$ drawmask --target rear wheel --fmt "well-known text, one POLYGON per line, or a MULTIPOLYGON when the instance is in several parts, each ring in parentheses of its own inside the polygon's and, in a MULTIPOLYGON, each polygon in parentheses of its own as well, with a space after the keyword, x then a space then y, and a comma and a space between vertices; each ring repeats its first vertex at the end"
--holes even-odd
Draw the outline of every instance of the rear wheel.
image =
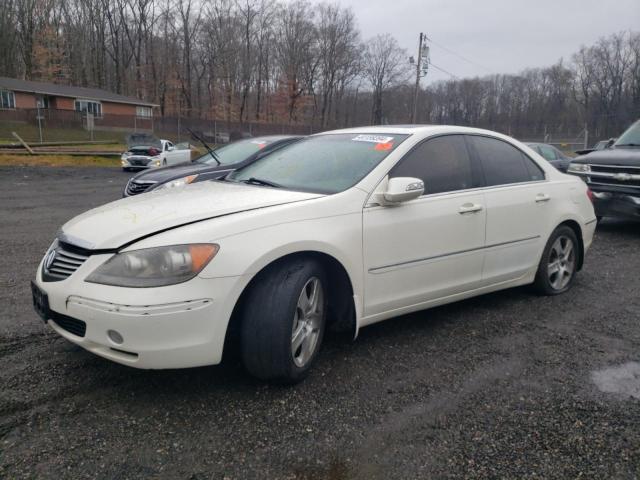
POLYGON ((287 261, 277 264, 260 274, 245 300, 242 313, 241 344, 243 363, 249 372, 258 378, 286 383, 294 383, 300 381, 306 377, 320 349, 324 333, 327 307, 326 288, 326 276, 321 264, 316 261, 301 258, 287 261))
POLYGON ((563 293, 569 290, 574 280, 578 264, 578 242, 574 231, 567 226, 560 226, 553 232, 548 241, 539 264, 535 280, 534 285, 538 292, 544 295, 555 295, 563 293))

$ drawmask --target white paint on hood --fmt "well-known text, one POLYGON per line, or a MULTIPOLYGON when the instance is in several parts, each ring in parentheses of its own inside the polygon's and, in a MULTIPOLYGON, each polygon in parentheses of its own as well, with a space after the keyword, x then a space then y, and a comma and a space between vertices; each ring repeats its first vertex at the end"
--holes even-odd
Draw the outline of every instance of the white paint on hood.
POLYGON ((212 181, 196 183, 185 187, 154 191, 115 201, 88 211, 72 219, 62 227, 62 233, 72 239, 78 239, 77 243, 91 249, 104 249, 117 248, 138 238, 179 225, 253 209, 261 208, 320 197, 320 194, 298 192, 274 188, 212 181))

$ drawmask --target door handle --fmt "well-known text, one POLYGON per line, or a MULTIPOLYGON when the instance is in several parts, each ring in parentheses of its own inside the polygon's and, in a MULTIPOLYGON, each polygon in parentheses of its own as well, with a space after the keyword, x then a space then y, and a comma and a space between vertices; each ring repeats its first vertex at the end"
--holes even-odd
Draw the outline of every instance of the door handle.
POLYGON ((535 201, 538 203, 550 201, 551 196, 545 193, 541 193, 537 195, 536 196, 535 201))
POLYGON ((480 211, 483 210, 483 206, 479 204, 470 203, 466 203, 459 207, 458 213, 462 214, 475 213, 480 211))

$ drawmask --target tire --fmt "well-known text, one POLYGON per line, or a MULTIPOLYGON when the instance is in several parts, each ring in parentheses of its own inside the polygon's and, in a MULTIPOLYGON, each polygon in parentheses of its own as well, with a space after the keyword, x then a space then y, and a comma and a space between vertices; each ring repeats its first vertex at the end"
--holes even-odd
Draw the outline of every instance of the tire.
POLYGON ((539 264, 534 283, 534 287, 540 295, 556 295, 561 294, 569 290, 573 283, 578 266, 579 252, 579 246, 577 238, 574 231, 570 227, 562 225, 555 229, 551 235, 545 247, 539 264))
POLYGON ((327 284, 326 275, 320 263, 314 260, 299 258, 278 263, 259 274, 253 286, 243 301, 242 309, 240 338, 242 359, 245 367, 249 373, 260 379, 289 384, 297 383, 306 377, 319 352, 325 330, 327 306, 327 284))
POLYGON ((131 169, 127 167, 124 167, 122 168, 123 172, 127 172, 131 171, 131 169))
POLYGON ((603 221, 603 216, 599 215, 600 216, 596 216, 596 219, 598 224, 601 223, 602 219, 603 221))
POLYGON ((163 167, 167 166, 167 160, 165 159, 163 159, 162 165, 163 167))

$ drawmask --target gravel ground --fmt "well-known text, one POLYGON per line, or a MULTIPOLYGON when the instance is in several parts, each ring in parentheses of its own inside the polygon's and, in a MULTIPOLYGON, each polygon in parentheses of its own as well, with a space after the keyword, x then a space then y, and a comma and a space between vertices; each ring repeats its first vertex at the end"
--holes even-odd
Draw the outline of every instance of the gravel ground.
POLYGON ((0 168, 0 387, 0 478, 165 478, 178 479, 247 478, 336 479, 481 478, 640 478, 640 362, 639 224, 607 221, 600 225, 594 245, 573 289, 562 297, 538 298, 522 287, 399 318, 364 329, 354 345, 337 338, 328 338, 317 366, 307 381, 293 388, 273 387, 250 379, 236 364, 179 371, 139 371, 114 364, 79 349, 46 329, 31 308, 28 281, 59 226, 75 214, 118 197, 128 175, 114 169, 0 168))

